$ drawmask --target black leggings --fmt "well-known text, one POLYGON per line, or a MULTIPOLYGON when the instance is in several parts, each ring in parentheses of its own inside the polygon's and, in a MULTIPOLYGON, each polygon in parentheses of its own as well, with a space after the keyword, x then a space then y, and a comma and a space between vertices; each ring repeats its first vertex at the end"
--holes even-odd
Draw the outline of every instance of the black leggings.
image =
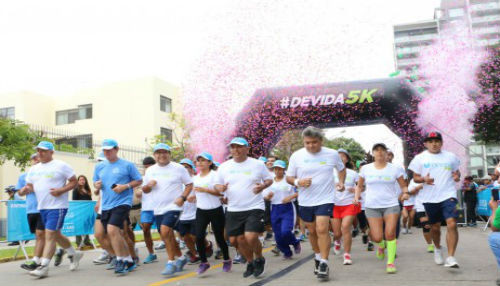
POLYGON ((205 239, 206 235, 206 230, 209 223, 211 223, 215 238, 222 252, 224 260, 229 260, 228 246, 224 238, 224 233, 225 217, 222 206, 214 209, 206 210, 200 209, 198 208, 196 212, 196 245, 198 253, 202 262, 207 262, 206 251, 205 239))
POLYGON ((465 201, 467 209, 467 223, 475 223, 476 221, 476 206, 477 202, 475 198, 469 199, 471 198, 466 198, 465 201))

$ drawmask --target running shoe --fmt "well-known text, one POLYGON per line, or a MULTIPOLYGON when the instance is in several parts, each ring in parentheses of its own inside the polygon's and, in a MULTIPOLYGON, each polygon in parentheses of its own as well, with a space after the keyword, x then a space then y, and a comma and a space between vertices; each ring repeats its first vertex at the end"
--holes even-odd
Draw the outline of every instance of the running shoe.
POLYGON ((160 242, 154 247, 156 251, 157 250, 165 249, 165 243, 162 241, 160 242))
POLYGON ((130 272, 136 269, 138 265, 135 261, 129 262, 131 261, 124 261, 124 265, 127 272, 130 272))
POLYGON ((354 228, 352 231, 352 238, 355 238, 359 233, 359 229, 358 228, 354 228))
POLYGON ((188 263, 188 261, 187 257, 183 256, 183 257, 177 259, 176 262, 175 266, 176 266, 177 271, 183 271, 184 266, 188 263))
POLYGON ((442 250, 438 248, 436 247, 435 246, 434 253, 434 260, 437 265, 442 265, 444 263, 441 251, 442 250))
POLYGON ((385 248, 377 247, 376 255, 377 259, 382 260, 385 258, 385 248))
POLYGON ((36 263, 32 260, 29 260, 22 264, 21 263, 21 268, 26 270, 28 271, 32 271, 37 269, 37 268, 41 265, 36 263))
POLYGON ((367 251, 373 251, 374 249, 374 244, 370 241, 369 240, 367 247, 367 251))
POLYGON ((84 255, 83 252, 79 251, 76 251, 75 254, 71 255, 68 255, 68 259, 70 260, 70 265, 69 267, 70 271, 73 271, 77 269, 79 265, 79 262, 83 256, 84 255))
POLYGON ((314 274, 317 275, 319 270, 320 261, 316 259, 314 259, 315 265, 314 270, 314 274))
POLYGON ((249 262, 248 264, 247 262, 247 268, 245 272, 243 273, 243 277, 246 278, 254 274, 254 266, 253 262, 249 262))
POLYGON ((334 253, 335 255, 339 255, 341 252, 341 242, 337 240, 334 243, 334 253))
POLYGON ((291 260, 293 256, 293 254, 289 254, 291 255, 283 255, 283 260, 291 260))
POLYGON ((161 273, 163 275, 173 275, 177 270, 176 265, 172 262, 167 262, 165 266, 165 267, 161 273))
POLYGON ((39 278, 43 278, 48 276, 48 272, 49 268, 48 265, 44 266, 41 265, 34 270, 29 272, 30 275, 35 276, 39 278))
POLYGON ((93 261, 94 264, 99 265, 105 264, 109 263, 110 259, 110 256, 106 253, 101 253, 101 255, 95 259, 93 261))
POLYGON ((296 254, 300 254, 301 252, 301 244, 302 243, 298 242, 293 246, 294 248, 294 253, 296 254))
POLYGON ((200 262, 200 257, 195 255, 191 255, 189 258, 189 260, 188 264, 191 265, 196 264, 200 262))
POLYGON ((407 229, 407 234, 412 234, 412 233, 411 229, 407 229))
POLYGON ((125 266, 125 261, 119 260, 117 260, 115 268, 115 274, 122 275, 126 274, 127 273, 126 264, 125 266))
POLYGON ((267 232, 265 238, 266 241, 268 241, 272 240, 273 236, 274 235, 270 232, 267 232))
POLYGON ((210 268, 210 264, 207 262, 202 262, 202 264, 201 262, 197 271, 197 274, 200 275, 204 273, 210 268))
POLYGON ((137 265, 135 266, 140 266, 140 260, 138 256, 137 257, 133 257, 133 262, 137 265))
POLYGON ((143 262, 145 264, 149 264, 157 261, 157 255, 153 253, 154 254, 150 253, 145 259, 143 262))
POLYGON ((398 271, 397 270, 394 264, 387 264, 386 271, 389 274, 394 274, 398 271))
POLYGON ((65 254, 65 250, 61 248, 58 248, 54 256, 54 266, 59 266, 62 262, 63 255, 65 254))
POLYGON ((459 268, 459 265, 457 261, 453 256, 449 256, 448 258, 447 256, 444 266, 450 268, 459 268))
POLYGON ((363 244, 367 244, 368 242, 368 235, 367 234, 363 234, 362 237, 362 242, 363 244))
POLYGON ((236 264, 244 264, 246 263, 246 259, 241 255, 238 252, 237 254, 233 260, 233 263, 236 264))
POLYGON ((351 257, 349 253, 344 253, 343 259, 344 257, 343 265, 352 265, 352 262, 351 257))
POLYGON ((326 281, 329 280, 329 269, 328 264, 324 262, 320 262, 318 269, 318 271, 317 278, 322 281, 326 281))
POLYGON ((271 251, 275 256, 279 256, 280 254, 280 250, 276 247, 274 247, 271 251))
POLYGON ((408 229, 404 228, 403 228, 401 232, 403 234, 408 234, 408 229))
POLYGON ((224 260, 223 263, 223 269, 222 267, 223 272, 230 272, 232 267, 232 263, 233 263, 231 259, 227 259, 229 260, 224 260))
POLYGON ((185 242, 181 240, 179 243, 179 248, 182 250, 186 248, 186 246, 185 242))
POLYGON ((265 270, 266 262, 264 257, 260 257, 260 258, 255 259, 253 265, 254 263, 254 272, 253 274, 255 278, 259 278, 260 277, 265 273, 265 270))
POLYGON ((434 245, 433 244, 429 244, 427 248, 427 252, 429 253, 433 253, 434 251, 434 245))
POLYGON ((114 258, 113 256, 108 264, 107 263, 106 270, 112 270, 116 268, 117 260, 116 256, 114 256, 114 258))

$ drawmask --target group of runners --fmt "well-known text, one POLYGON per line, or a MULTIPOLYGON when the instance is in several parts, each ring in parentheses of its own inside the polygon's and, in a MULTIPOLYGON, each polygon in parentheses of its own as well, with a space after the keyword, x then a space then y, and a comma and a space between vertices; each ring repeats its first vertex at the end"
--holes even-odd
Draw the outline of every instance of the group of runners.
MULTIPOLYGON (((171 160, 171 146, 163 143, 154 146, 152 156, 144 160, 144 174, 140 173, 135 164, 119 157, 119 145, 114 139, 103 140, 101 161, 96 165, 93 177, 95 192, 99 197, 96 207, 95 237, 103 249, 102 255, 94 260, 94 264, 101 264, 118 275, 124 275, 136 269, 140 261, 129 216, 135 196, 142 200, 140 219, 148 252, 142 263, 149 264, 158 261, 151 237, 151 228, 156 225, 166 249, 167 259, 161 274, 170 276, 182 271, 187 264, 199 263, 197 272, 200 276, 210 268, 210 259, 216 246, 218 255, 222 260, 222 272, 229 272, 236 263, 247 265, 242 270, 243 277, 261 277, 265 272, 268 263, 262 253, 262 236, 269 220, 277 248, 274 252, 288 259, 301 253, 301 241, 294 232, 297 214, 308 233, 308 238, 314 255, 313 274, 320 280, 330 279, 329 261, 330 251, 340 255, 343 247, 343 265, 351 265, 355 259, 351 255, 353 231, 359 229, 368 250, 375 250, 376 258, 386 261, 386 273, 397 273, 395 262, 398 244, 399 228, 404 233, 410 233, 414 215, 420 223, 428 252, 434 252, 434 263, 448 267, 458 267, 455 252, 458 240, 456 183, 460 181, 459 160, 453 153, 442 150, 443 138, 439 132, 428 132, 423 143, 426 149, 412 160, 407 169, 391 163, 393 155, 384 143, 375 143, 372 148, 373 162, 362 162, 359 171, 355 169, 349 152, 344 149, 334 150, 323 146, 323 130, 311 126, 304 129, 302 133, 304 148, 297 150, 288 158, 257 159, 249 157, 250 146, 245 138, 236 137, 228 143, 229 159, 219 165, 208 151, 197 154, 192 160, 185 158, 178 163, 171 160), (447 258, 443 259, 440 241, 442 221, 447 225, 447 258), (209 232, 213 233, 215 244, 206 238, 209 232), (181 251, 180 241, 188 250, 184 255, 181 251), (231 259, 230 246, 236 250, 231 259), (399 218, 403 213, 403 227, 399 218)), ((71 166, 59 160, 53 159, 54 147, 51 142, 43 141, 36 146, 37 153, 33 155, 31 169, 19 178, 18 187, 20 196, 25 194, 30 231, 36 235, 34 257, 21 265, 32 275, 38 277, 48 277, 50 261, 56 253, 55 265, 59 265, 65 252, 70 262, 70 271, 78 268, 83 252, 74 249, 61 230, 68 207, 68 192, 76 186, 77 180, 71 166)))

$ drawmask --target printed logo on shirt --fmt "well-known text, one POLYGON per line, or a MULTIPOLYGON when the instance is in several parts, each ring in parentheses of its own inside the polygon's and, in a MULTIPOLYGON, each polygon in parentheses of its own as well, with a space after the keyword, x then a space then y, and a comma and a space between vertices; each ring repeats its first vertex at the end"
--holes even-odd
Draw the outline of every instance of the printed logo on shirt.
POLYGON ((304 163, 308 164, 312 164, 317 163, 320 165, 326 165, 327 163, 328 162, 324 159, 320 158, 315 158, 311 159, 304 159, 304 163))
POLYGON ((385 181, 391 181, 392 177, 388 176, 372 175, 366 175, 367 179, 373 179, 385 181))
POLYGON ((252 171, 250 170, 230 170, 229 173, 232 174, 239 174, 246 175, 248 176, 252 174, 252 171))
POLYGON ((112 169, 112 174, 119 174, 120 173, 120 169, 116 167, 112 169))
POLYGON ((171 173, 156 172, 152 172, 151 175, 151 177, 156 178, 168 178, 172 177, 171 173))
POLYGON ((429 168, 442 168, 447 171, 451 171, 452 169, 452 168, 451 164, 447 163, 424 163, 423 166, 428 169, 429 168))
POLYGON ((41 177, 48 179, 54 178, 55 176, 55 172, 51 171, 37 171, 39 172, 34 172, 30 175, 34 177, 38 176, 41 177))

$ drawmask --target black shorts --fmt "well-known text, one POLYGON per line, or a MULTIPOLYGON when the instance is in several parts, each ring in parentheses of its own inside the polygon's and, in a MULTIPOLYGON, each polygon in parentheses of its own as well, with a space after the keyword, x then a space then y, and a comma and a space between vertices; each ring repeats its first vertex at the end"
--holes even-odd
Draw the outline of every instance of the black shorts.
POLYGON ((368 227, 368 223, 367 218, 365 214, 365 210, 361 210, 361 212, 357 214, 358 224, 359 222, 359 228, 362 229, 362 230, 367 228, 368 227))
POLYGON ((225 223, 226 231, 228 236, 237 236, 242 235, 246 232, 251 232, 264 233, 264 215, 265 211, 260 209, 253 209, 255 210, 241 211, 236 212, 228 211, 226 214, 226 225, 225 223))
POLYGON ((30 232, 33 234, 35 234, 36 230, 45 230, 45 227, 42 220, 40 213, 29 213, 31 214, 27 214, 27 216, 30 232))
POLYGON ((101 216, 101 222, 105 230, 107 231, 107 225, 109 224, 121 228, 119 229, 123 229, 125 222, 127 222, 129 218, 129 212, 131 207, 128 205, 121 205, 116 207, 109 210, 103 210, 101 216))
POLYGON ((101 220, 101 214, 97 214, 96 219, 97 220, 101 220))
POLYGON ((267 200, 265 200, 265 207, 264 222, 265 226, 270 225, 271 225, 271 202, 267 200))
POLYGON ((186 235, 187 234, 196 235, 196 220, 189 220, 181 221, 179 220, 176 226, 176 229, 182 237, 186 235))

